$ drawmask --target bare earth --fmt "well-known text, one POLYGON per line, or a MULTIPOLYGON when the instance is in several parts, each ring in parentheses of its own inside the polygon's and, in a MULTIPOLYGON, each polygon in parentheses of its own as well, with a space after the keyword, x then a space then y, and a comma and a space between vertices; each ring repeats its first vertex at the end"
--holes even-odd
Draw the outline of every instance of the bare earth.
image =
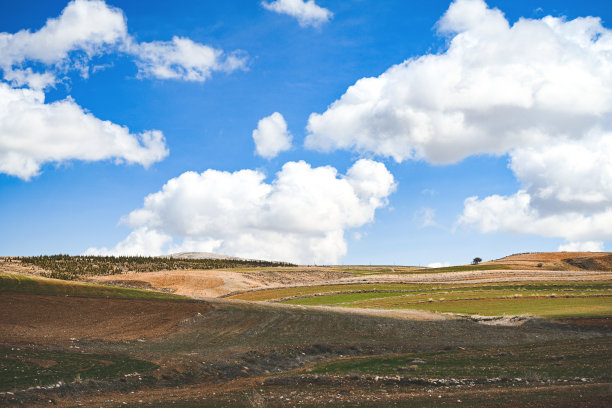
POLYGON ((207 303, 186 301, 180 302, 167 302, 152 300, 89 298, 61 296, 44 296, 25 294, 1 294, 0 299, 0 341, 5 344, 20 343, 36 343, 48 346, 70 344, 74 339, 85 340, 124 341, 157 337, 180 329, 182 321, 205 315, 213 309, 207 303))
MULTIPOLYGON (((173 301, 93 298, 0 293, 0 345, 81 353, 118 353, 153 362, 160 366, 142 381, 131 373, 115 380, 66 384, 56 390, 21 390, 16 393, 0 393, 0 405, 13 406, 169 406, 175 402, 186 407, 205 406, 340 406, 376 402, 376 406, 406 406, 409 400, 431 403, 459 406, 460 401, 472 398, 481 406, 609 406, 612 390, 609 378, 571 379, 567 382, 535 383, 518 382, 503 387, 484 384, 472 386, 386 385, 376 377, 369 383, 362 377, 333 379, 337 384, 265 384, 270 378, 308 364, 336 357, 399 353, 434 352, 536 344, 540 342, 578 342, 581 346, 583 340, 605 338, 610 335, 609 317, 584 319, 570 318, 554 321, 512 316, 496 318, 442 314, 413 310, 352 309, 253 302, 219 298, 229 294, 261 289, 334 284, 401 283, 445 284, 537 281, 612 281, 612 271, 584 269, 584 265, 605 266, 611 254, 575 253, 515 255, 487 263, 511 265, 517 269, 430 273, 354 275, 338 267, 305 267, 188 271, 182 270, 123 274, 87 278, 92 282, 170 292, 201 300, 173 301), (567 258, 577 259, 576 264, 565 262, 567 258)), ((0 258, 0 272, 39 275, 43 271, 0 258)), ((54 362, 40 360, 35 363, 41 366, 54 362)))
POLYGON ((93 282, 140 288, 150 288, 198 298, 218 297, 232 293, 263 289, 334 284, 393 283, 420 283, 437 284, 480 283, 561 280, 574 281, 599 281, 612 279, 612 272, 590 271, 560 271, 538 270, 536 274, 531 270, 507 270, 452 272, 425 274, 387 274, 356 276, 331 269, 312 268, 299 271, 290 271, 280 268, 261 271, 240 271, 218 270, 196 271, 168 271, 136 273, 96 277, 91 279, 93 282))

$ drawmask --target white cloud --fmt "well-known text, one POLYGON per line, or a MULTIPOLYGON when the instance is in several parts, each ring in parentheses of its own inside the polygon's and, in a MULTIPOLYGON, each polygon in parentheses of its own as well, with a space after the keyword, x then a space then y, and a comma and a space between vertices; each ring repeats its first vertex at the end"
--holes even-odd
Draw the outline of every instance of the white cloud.
POLYGON ((89 74, 89 60, 94 56, 112 52, 116 53, 120 52, 135 57, 140 77, 154 77, 162 79, 178 79, 188 81, 206 81, 214 71, 230 72, 246 67, 246 58, 238 52, 227 54, 221 50, 195 42, 188 38, 175 37, 170 41, 158 41, 138 43, 128 33, 126 19, 121 10, 107 5, 103 0, 72 0, 65 8, 59 17, 48 19, 45 25, 37 31, 22 30, 14 34, 0 32, 0 67, 4 73, 4 78, 17 86, 27 85, 32 88, 42 89, 55 83, 57 73, 77 69, 85 79, 89 74), (45 72, 35 72, 23 65, 32 62, 41 63, 47 67, 45 72))
POLYGON ((333 13, 328 9, 318 6, 314 0, 277 0, 270 3, 262 2, 262 6, 268 10, 281 14, 286 14, 296 18, 301 27, 311 26, 317 27, 324 23, 328 22, 333 17, 333 13))
POLYGON ((415 219, 419 221, 421 228, 430 227, 436 227, 440 225, 435 221, 436 212, 435 209, 427 207, 419 209, 415 215, 415 219))
POLYGON ((46 104, 44 92, 27 89, 15 89, 0 81, 0 172, 27 180, 39 173, 42 165, 49 162, 57 163, 73 159, 89 161, 112 159, 120 162, 137 163, 146 167, 166 157, 168 153, 163 135, 160 131, 146 131, 138 135, 131 134, 127 128, 97 118, 84 110, 70 98, 46 104))
POLYGON ((202 251, 226 253, 248 258, 271 259, 305 263, 336 263, 346 253, 345 230, 359 227, 374 220, 375 210, 387 204, 387 198, 395 189, 394 179, 382 163, 363 159, 356 162, 344 176, 338 176, 336 169, 328 166, 315 168, 302 161, 286 163, 271 184, 266 182, 264 173, 251 170, 241 170, 233 173, 209 170, 202 173, 188 172, 168 181, 160 191, 145 198, 143 207, 130 213, 123 221, 135 230, 126 239, 110 250, 90 248, 87 253, 138 254, 159 254, 197 248, 202 251))
POLYGON ((603 252, 604 247, 603 242, 599 241, 584 241, 582 242, 571 242, 559 246, 558 251, 573 252, 603 252))
MULTIPOLYGON (((516 149, 511 152, 510 166, 525 188, 511 196, 501 196, 495 195, 480 199, 473 197, 466 199, 463 213, 459 220, 461 224, 486 232, 501 231, 564 238, 571 241, 590 241, 585 248, 601 248, 602 242, 593 245, 593 240, 612 240, 612 133, 593 132, 581 141, 560 142, 543 149, 529 147, 516 149)), ((582 248, 577 244, 572 244, 561 248, 582 248)))
POLYGON ((432 268, 437 268, 446 267, 450 266, 450 262, 435 262, 428 264, 427 267, 432 268))
POLYGON ((146 167, 168 156, 163 134, 156 130, 142 132, 138 135, 131 134, 126 127, 98 119, 75 102, 71 97, 51 103, 45 103, 45 96, 42 90, 56 83, 58 74, 76 70, 86 79, 90 72, 89 64, 92 57, 107 53, 123 53, 136 58, 140 76, 203 82, 215 71, 230 72, 244 67, 246 59, 235 53, 227 55, 222 51, 193 41, 188 38, 175 37, 169 42, 158 41, 138 43, 128 34, 126 20, 122 11, 99 0, 72 0, 64 9, 59 17, 48 19, 45 25, 37 31, 23 30, 16 33, 0 33, 0 68, 5 82, 0 82, 0 172, 27 180, 39 174, 41 166, 46 163, 59 163, 69 160, 94 161, 112 159, 118 162, 137 163, 146 167))
POLYGON ((55 65, 65 63, 69 58, 69 54, 74 51, 81 51, 88 57, 105 52, 110 47, 126 39, 127 33, 126 20, 121 10, 106 5, 104 1, 74 0, 68 4, 59 17, 49 19, 43 27, 37 31, 22 30, 14 34, 6 33, 0 33, 0 67, 5 71, 5 77, 19 85, 28 84, 39 89, 52 83, 56 80, 51 73, 37 73, 19 68, 21 64, 27 61, 34 61, 49 65, 55 65), (47 76, 42 79, 40 75, 47 76))
POLYGON ((480 232, 493 232, 498 230, 512 233, 540 235, 546 237, 561 237, 571 241, 603 240, 612 238, 612 206, 590 214, 576 211, 557 211, 545 213, 532 204, 532 196, 523 189, 511 196, 504 196, 494 195, 480 199, 476 197, 470 197, 465 200, 463 213, 458 221, 460 225, 477 228, 480 232))
POLYGON ((252 132, 252 136, 255 143, 257 155, 270 159, 276 157, 279 153, 290 149, 292 145, 292 137, 287 128, 287 124, 283 116, 280 113, 276 112, 269 116, 259 120, 257 128, 252 132))
POLYGON ((594 131, 584 136, 581 140, 573 140, 555 143, 543 148, 534 148, 530 147, 514 149, 511 153, 510 168, 526 187, 537 207, 543 211, 569 211, 592 212, 603 211, 612 205, 612 131, 606 132, 594 131))
POLYGON ((473 227, 483 232, 497 231, 565 238, 571 241, 592 241, 612 239, 612 117, 612 31, 604 27, 597 16, 569 20, 548 16, 538 19, 521 19, 511 25, 500 10, 490 8, 481 0, 455 0, 437 24, 438 31, 449 38, 448 48, 445 52, 413 58, 392 67, 378 77, 360 79, 322 114, 313 113, 308 120, 306 147, 321 150, 348 149, 392 157, 398 162, 409 159, 420 159, 439 164, 453 163, 475 154, 510 155, 510 167, 522 184, 522 190, 511 196, 472 197, 467 199, 459 224, 473 227))
POLYGON ((305 146, 318 150, 349 149, 392 157, 396 160, 423 159, 433 163, 452 163, 474 154, 504 154, 517 147, 546 145, 557 140, 577 140, 594 128, 609 126, 612 110, 612 32, 601 25, 600 18, 589 17, 567 21, 549 16, 539 20, 521 19, 511 26, 500 10, 488 8, 482 0, 456 0, 438 23, 438 29, 451 37, 447 51, 411 59, 390 68, 378 77, 360 79, 322 114, 313 113, 309 118, 305 146))
POLYGON ((246 58, 236 53, 225 56, 223 51, 209 46, 197 43, 188 38, 175 37, 170 41, 162 41, 144 42, 127 47, 137 58, 136 62, 139 69, 139 77, 153 77, 161 79, 175 79, 202 82, 208 79, 214 71, 231 72, 238 69, 244 69, 246 65, 246 58))

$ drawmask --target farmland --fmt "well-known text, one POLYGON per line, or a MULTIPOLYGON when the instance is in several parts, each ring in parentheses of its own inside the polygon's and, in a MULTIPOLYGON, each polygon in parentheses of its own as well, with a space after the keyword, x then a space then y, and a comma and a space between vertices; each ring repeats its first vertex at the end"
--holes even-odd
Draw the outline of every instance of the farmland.
POLYGON ((612 274, 600 267, 607 254, 596 257, 599 261, 566 262, 560 256, 529 254, 515 262, 531 262, 522 269, 498 259, 490 270, 484 265, 469 265, 428 270, 416 267, 380 266, 240 266, 235 268, 146 270, 136 268, 109 275, 78 274, 76 279, 62 280, 45 278, 41 267, 13 259, 0 264, 0 316, 0 404, 11 406, 49 406, 49 400, 60 406, 177 406, 181 407, 262 406, 371 406, 435 406, 457 404, 472 406, 513 406, 529 404, 536 406, 603 406, 610 398, 609 356, 612 349, 612 274), (596 270, 576 267, 597 264, 596 270))

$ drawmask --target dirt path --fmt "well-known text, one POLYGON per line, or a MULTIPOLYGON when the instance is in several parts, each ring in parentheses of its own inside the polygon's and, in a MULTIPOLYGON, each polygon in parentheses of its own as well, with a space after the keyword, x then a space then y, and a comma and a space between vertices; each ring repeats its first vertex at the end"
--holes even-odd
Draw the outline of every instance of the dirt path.
POLYGON ((455 319, 460 318, 450 314, 443 314, 422 310, 377 309, 353 308, 342 308, 327 306, 315 306, 295 305, 284 303, 266 302, 248 301, 236 299, 216 298, 201 298, 214 306, 215 304, 260 305, 264 303, 266 308, 273 309, 296 310, 304 310, 323 311, 331 313, 360 316, 373 316, 395 318, 393 319, 424 321, 433 321, 455 319))

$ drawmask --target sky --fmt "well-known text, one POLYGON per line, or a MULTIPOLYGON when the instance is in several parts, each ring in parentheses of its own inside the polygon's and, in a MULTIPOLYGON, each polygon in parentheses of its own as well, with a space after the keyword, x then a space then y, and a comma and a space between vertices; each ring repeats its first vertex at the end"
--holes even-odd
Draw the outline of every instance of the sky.
POLYGON ((381 264, 437 266, 468 263, 474 258, 495 259, 514 253, 559 250, 612 251, 612 3, 607 1, 497 0, 414 1, 394 0, 143 1, 129 0, 0 0, 0 256, 24 256, 44 254, 155 255, 187 251, 203 251, 305 264, 381 264))

